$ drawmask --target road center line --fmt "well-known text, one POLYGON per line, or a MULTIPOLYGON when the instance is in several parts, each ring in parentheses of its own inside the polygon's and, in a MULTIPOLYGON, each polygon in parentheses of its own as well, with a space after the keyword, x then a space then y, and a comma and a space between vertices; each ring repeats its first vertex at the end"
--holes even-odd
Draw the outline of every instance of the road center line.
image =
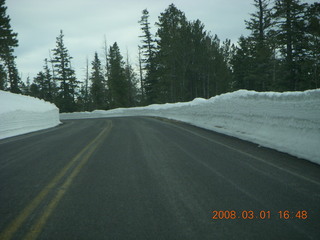
POLYGON ((56 206, 59 201, 67 190, 71 184, 76 175, 77 175, 93 153, 110 131, 112 127, 112 122, 108 120, 108 124, 102 132, 95 138, 82 150, 50 181, 43 189, 22 211, 8 226, 0 235, 0 240, 7 240, 11 239, 13 235, 20 227, 25 221, 28 217, 41 203, 53 188, 55 188, 59 182, 67 173, 73 166, 79 162, 78 164, 64 182, 61 188, 45 209, 42 215, 33 226, 30 231, 27 235, 28 239, 35 239, 41 231, 41 230, 47 219, 50 215, 56 206))

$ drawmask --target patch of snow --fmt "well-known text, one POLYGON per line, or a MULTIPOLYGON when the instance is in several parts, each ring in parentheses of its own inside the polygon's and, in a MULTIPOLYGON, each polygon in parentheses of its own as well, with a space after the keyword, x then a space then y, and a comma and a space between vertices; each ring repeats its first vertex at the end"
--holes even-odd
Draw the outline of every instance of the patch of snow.
POLYGON ((60 122, 59 117, 59 109, 55 105, 33 97, 16 94, 4 91, 0 91, 0 139, 27 133, 57 126, 60 122))
POLYGON ((129 116, 154 116, 167 118, 182 121, 197 126, 225 134, 256 143, 260 145, 278 150, 320 164, 320 89, 301 92, 286 92, 282 93, 272 92, 259 92, 242 90, 213 97, 208 100, 197 98, 190 102, 180 103, 154 104, 146 107, 124 108, 120 108, 106 111, 100 110, 96 110, 92 112, 68 113, 59 114, 61 119, 72 119, 129 116))

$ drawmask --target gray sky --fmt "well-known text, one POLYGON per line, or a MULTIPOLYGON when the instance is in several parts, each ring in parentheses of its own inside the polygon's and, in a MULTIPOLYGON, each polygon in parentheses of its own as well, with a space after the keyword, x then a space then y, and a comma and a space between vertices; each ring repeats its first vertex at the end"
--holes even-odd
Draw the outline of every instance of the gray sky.
POLYGON ((140 42, 139 35, 141 35, 139 22, 143 9, 147 8, 150 15, 150 21, 153 34, 156 30, 154 24, 158 19, 159 15, 172 3, 179 9, 185 13, 188 20, 194 20, 199 19, 205 26, 205 30, 217 35, 222 40, 229 38, 235 43, 240 36, 249 34, 245 29, 244 20, 250 18, 249 14, 255 11, 252 5, 253 0, 7 0, 6 4, 8 8, 7 12, 10 16, 12 29, 18 33, 19 47, 15 49, 18 69, 24 81, 28 75, 33 79, 43 66, 45 58, 49 58, 49 50, 55 48, 55 42, 60 30, 63 29, 65 44, 73 58, 72 64, 76 71, 78 80, 83 80, 85 75, 86 57, 91 64, 95 50, 102 56, 103 41, 106 35, 108 46, 117 41, 123 56, 128 48, 131 63, 136 64, 138 56, 137 47, 140 42))

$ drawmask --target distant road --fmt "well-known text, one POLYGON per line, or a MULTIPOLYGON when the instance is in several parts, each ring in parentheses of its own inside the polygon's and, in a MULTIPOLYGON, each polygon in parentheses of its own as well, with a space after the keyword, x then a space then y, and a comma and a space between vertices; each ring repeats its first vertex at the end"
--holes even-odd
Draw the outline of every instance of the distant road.
POLYGON ((276 151, 260 147, 254 144, 181 123, 158 119, 138 117, 117 118, 64 121, 63 125, 52 129, 7 139, 0 140, 0 239, 43 239, 47 240, 98 239, 307 239, 320 239, 320 166, 276 151))

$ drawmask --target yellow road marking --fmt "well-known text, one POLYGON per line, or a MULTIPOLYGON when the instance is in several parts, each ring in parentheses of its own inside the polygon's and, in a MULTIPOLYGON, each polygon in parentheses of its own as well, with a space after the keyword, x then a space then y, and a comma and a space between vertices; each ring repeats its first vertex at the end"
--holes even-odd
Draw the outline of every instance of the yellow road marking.
POLYGON ((71 167, 79 161, 80 162, 71 173, 65 181, 60 189, 57 194, 46 208, 43 214, 33 226, 30 232, 26 235, 27 239, 35 239, 40 232, 46 220, 50 215, 72 182, 72 181, 82 168, 110 130, 112 127, 112 122, 110 121, 105 129, 95 138, 80 152, 58 173, 31 202, 23 210, 0 235, 0 240, 9 240, 12 236, 19 228, 33 211, 35 210, 48 194, 58 183, 66 174, 71 167), (79 160, 82 156, 82 161, 79 160))

